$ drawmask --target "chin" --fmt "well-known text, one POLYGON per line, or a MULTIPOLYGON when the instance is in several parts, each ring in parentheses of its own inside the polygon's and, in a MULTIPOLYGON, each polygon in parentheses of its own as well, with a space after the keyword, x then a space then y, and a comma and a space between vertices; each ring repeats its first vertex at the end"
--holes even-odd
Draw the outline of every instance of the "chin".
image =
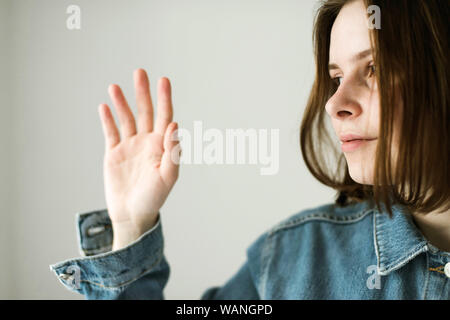
POLYGON ((354 181, 360 184, 369 185, 373 185, 373 177, 369 170, 363 170, 366 169, 359 166, 357 167, 349 165, 349 174, 353 181, 354 181))

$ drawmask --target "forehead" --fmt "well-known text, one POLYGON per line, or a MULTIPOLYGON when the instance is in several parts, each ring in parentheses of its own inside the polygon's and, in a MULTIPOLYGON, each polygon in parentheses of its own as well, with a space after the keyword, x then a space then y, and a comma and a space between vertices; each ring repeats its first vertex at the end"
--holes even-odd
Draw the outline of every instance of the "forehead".
POLYGON ((330 62, 339 63, 339 62, 343 63, 355 54, 364 50, 370 48, 370 35, 367 23, 367 13, 365 5, 362 0, 358 0, 347 4, 340 11, 332 27, 330 38, 330 45, 329 52, 330 62))

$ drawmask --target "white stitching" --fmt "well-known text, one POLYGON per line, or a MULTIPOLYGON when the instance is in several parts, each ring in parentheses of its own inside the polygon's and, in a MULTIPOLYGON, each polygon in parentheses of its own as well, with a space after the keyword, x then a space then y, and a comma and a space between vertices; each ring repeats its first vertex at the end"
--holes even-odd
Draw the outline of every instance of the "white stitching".
MULTIPOLYGON (((376 229, 377 231, 376 224, 377 223, 376 216, 378 214, 374 213, 373 216, 373 236, 375 249, 377 260, 378 274, 382 275, 381 266, 381 262, 379 250, 378 245, 377 236, 376 229)), ((384 266, 383 264, 383 268, 384 270, 384 266)))
POLYGON ((311 214, 306 216, 302 216, 294 219, 295 220, 290 220, 283 222, 276 226, 272 228, 269 232, 269 237, 281 230, 289 228, 294 227, 308 221, 313 220, 321 220, 326 222, 337 223, 344 223, 344 224, 357 222, 363 218, 368 214, 373 211, 373 208, 370 208, 363 211, 356 215, 352 216, 346 216, 342 217, 329 215, 329 214, 321 212, 311 214))
POLYGON ((426 254, 426 271, 425 284, 424 289, 423 300, 425 300, 427 295, 428 286, 429 282, 430 273, 428 269, 429 267, 429 254, 426 254))
POLYGON ((93 284, 104 288, 111 289, 118 289, 127 285, 133 282, 141 277, 147 273, 151 271, 152 268, 156 265, 161 262, 162 258, 163 258, 162 249, 161 249, 156 253, 160 256, 159 257, 155 262, 146 269, 139 274, 134 278, 125 282, 117 284, 118 285, 112 286, 108 286, 95 282, 88 280, 81 280, 81 282, 85 282, 93 284))

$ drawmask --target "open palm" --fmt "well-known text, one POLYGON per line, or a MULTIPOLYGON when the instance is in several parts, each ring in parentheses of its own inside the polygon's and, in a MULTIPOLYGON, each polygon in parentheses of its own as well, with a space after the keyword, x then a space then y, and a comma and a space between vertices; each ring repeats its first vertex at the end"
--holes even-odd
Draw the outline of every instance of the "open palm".
POLYGON ((172 122, 173 112, 170 81, 164 77, 159 79, 157 97, 157 118, 153 126, 153 107, 150 94, 148 77, 144 70, 139 69, 134 72, 134 80, 138 113, 137 125, 131 110, 119 86, 115 85, 110 85, 108 90, 118 115, 121 136, 109 108, 105 103, 98 107, 105 139, 104 176, 105 195, 109 214, 115 233, 129 233, 128 237, 135 238, 150 228, 156 223, 159 211, 178 177, 179 165, 172 154, 179 154, 179 141, 173 140, 174 132, 178 127, 176 122, 172 122))

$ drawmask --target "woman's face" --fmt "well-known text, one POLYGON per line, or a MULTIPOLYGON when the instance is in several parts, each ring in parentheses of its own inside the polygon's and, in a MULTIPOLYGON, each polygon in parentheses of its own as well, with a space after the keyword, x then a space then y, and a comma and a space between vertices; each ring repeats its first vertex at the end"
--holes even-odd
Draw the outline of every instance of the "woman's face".
POLYGON ((367 10, 362 0, 349 3, 342 8, 333 25, 330 37, 329 62, 329 71, 331 78, 335 78, 338 87, 335 93, 328 101, 325 107, 328 114, 331 118, 332 125, 340 141, 358 138, 364 139, 350 142, 344 142, 341 146, 349 168, 349 174, 354 181, 363 184, 373 184, 374 159, 379 135, 379 100, 377 84, 373 72, 373 59, 367 22, 367 10))

